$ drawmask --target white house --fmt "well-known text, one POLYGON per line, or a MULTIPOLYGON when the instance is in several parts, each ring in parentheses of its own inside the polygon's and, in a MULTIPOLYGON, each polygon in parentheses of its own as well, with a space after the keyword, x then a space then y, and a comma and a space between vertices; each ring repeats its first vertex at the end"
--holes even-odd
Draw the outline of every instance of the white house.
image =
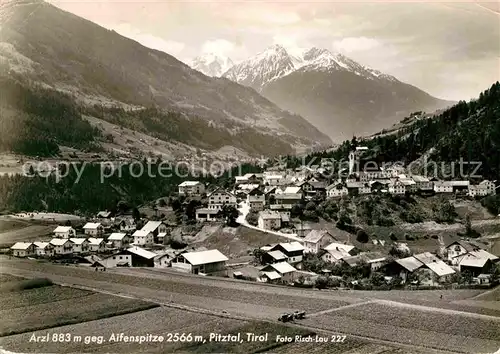
POLYGON ((397 180, 391 181, 391 182, 388 189, 390 194, 395 195, 404 195, 406 191, 406 188, 404 184, 400 181, 396 179, 397 180))
POLYGON ((221 210, 224 205, 229 205, 237 207, 237 200, 236 196, 231 193, 226 191, 221 188, 218 188, 212 192, 208 196, 208 209, 221 210))
POLYGON ((87 239, 83 238, 70 238, 70 242, 71 240, 73 243, 73 253, 80 253, 89 251, 89 242, 87 239))
POLYGON ((58 238, 69 238, 74 237, 76 236, 76 232, 75 229, 70 226, 59 226, 52 232, 54 232, 54 236, 58 238))
POLYGON ((318 253, 321 249, 337 240, 326 230, 313 230, 308 233, 304 239, 304 253, 318 253))
POLYGON ((273 186, 280 185, 283 179, 283 175, 280 175, 277 174, 273 175, 265 175, 264 178, 264 182, 265 184, 273 186))
POLYGON ((125 233, 133 231, 137 230, 136 229, 136 224, 133 218, 128 218, 121 220, 119 224, 120 230, 121 232, 125 232, 125 233))
POLYGON ((218 219, 218 214, 220 210, 215 209, 203 208, 199 208, 197 209, 196 210, 196 220, 199 221, 209 221, 207 222, 219 220, 218 219))
POLYGON ((337 182, 330 185, 326 188, 326 193, 328 198, 340 198, 348 195, 348 190, 346 186, 342 184, 337 182))
POLYGON ((141 229, 134 232, 132 236, 134 239, 134 245, 143 246, 148 246, 153 244, 154 242, 154 238, 153 233, 146 230, 141 229))
POLYGON ((48 242, 34 242, 35 248, 35 254, 38 256, 50 256, 54 255, 54 246, 52 245, 48 242))
POLYGON ((411 178, 415 181, 417 189, 417 190, 426 191, 432 191, 433 189, 433 182, 431 181, 426 177, 418 175, 415 175, 411 178))
POLYGON ((218 272, 225 270, 228 258, 218 250, 206 250, 208 251, 189 252, 183 253, 174 258, 171 263, 172 268, 173 268, 195 274, 206 274, 218 272))
POLYGON ((97 263, 107 268, 120 267, 131 267, 132 265, 132 255, 129 253, 121 252, 109 256, 98 261, 97 263))
POLYGON ((281 228, 281 215, 279 212, 275 211, 261 211, 260 213, 259 211, 258 222, 258 227, 262 229, 272 230, 276 230, 281 228))
POLYGON ((107 240, 112 243, 113 247, 116 248, 123 248, 128 246, 132 238, 125 233, 112 233, 108 238, 107 240))
POLYGON ((17 242, 10 248, 12 252, 12 255, 16 257, 26 257, 31 256, 35 254, 35 246, 33 243, 21 242, 17 242))
POLYGON ((103 252, 105 249, 105 245, 106 243, 103 238, 94 238, 90 237, 92 238, 88 238, 89 246, 89 250, 93 252, 103 252))
POLYGON ((479 185, 486 189, 488 195, 495 195, 496 193, 496 186, 494 182, 487 180, 485 180, 481 182, 480 181, 479 185))
POLYGON ((287 258, 283 259, 292 264, 301 262, 303 258, 304 247, 301 243, 297 241, 285 243, 280 243, 272 247, 270 251, 272 252, 275 251, 281 253, 287 258))
POLYGON ((340 243, 336 243, 334 242, 323 248, 324 252, 321 258, 326 262, 337 263, 344 258, 351 256, 350 251, 355 248, 353 245, 349 245, 340 243))
POLYGON ((280 276, 282 281, 289 282, 293 281, 297 270, 291 265, 289 263, 285 262, 278 262, 280 263, 275 263, 267 265, 260 270, 262 274, 263 273, 274 272, 278 273, 280 276))
POLYGON ((254 210, 259 211, 264 210, 265 204, 265 195, 263 194, 248 194, 247 197, 247 202, 250 208, 254 210))
POLYGON ((57 255, 65 254, 69 254, 73 252, 73 242, 69 239, 68 239, 55 238, 50 241, 50 243, 54 248, 54 254, 59 254, 57 255))
POLYGON ((458 257, 466 254, 470 252, 476 251, 482 248, 477 245, 469 242, 458 240, 459 241, 454 241, 447 245, 444 250, 446 255, 446 259, 453 265, 458 265, 458 257))
POLYGON ((437 193, 453 193, 453 185, 448 181, 437 181, 435 182, 434 183, 434 192, 437 193))
POLYGON ((104 232, 104 228, 102 224, 100 223, 88 223, 84 225, 83 229, 85 234, 87 235, 94 236, 98 236, 103 234, 104 232))
POLYGON ((199 196, 205 193, 205 185, 202 183, 198 181, 185 181, 178 185, 178 191, 179 195, 188 196, 199 196))
POLYGON ((159 221, 148 221, 141 229, 141 231, 145 231, 150 233, 154 236, 159 234, 160 233, 166 233, 168 228, 167 227, 163 222, 159 221))

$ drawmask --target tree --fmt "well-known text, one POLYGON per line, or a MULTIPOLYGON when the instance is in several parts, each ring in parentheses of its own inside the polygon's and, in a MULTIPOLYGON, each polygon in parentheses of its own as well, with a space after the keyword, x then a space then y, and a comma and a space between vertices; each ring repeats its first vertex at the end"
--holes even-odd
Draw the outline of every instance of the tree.
POLYGON ((324 277, 325 276, 320 276, 316 279, 315 283, 315 287, 318 289, 325 289, 328 285, 328 278, 324 277))
POLYGON ((132 211, 132 216, 135 222, 139 221, 141 218, 139 210, 135 207, 134 207, 132 211))
POLYGON ((158 203, 159 206, 161 207, 165 207, 167 204, 164 198, 161 198, 158 203))
POLYGON ((265 253, 265 251, 264 251, 259 248, 255 249, 254 248, 253 255, 256 263, 261 264, 263 264, 263 257, 265 253))
POLYGON ((174 212, 178 212, 179 211, 182 209, 182 204, 179 199, 175 198, 173 198, 171 202, 171 205, 174 212))
POLYGON ((367 243, 369 240, 369 236, 365 230, 361 229, 359 231, 358 229, 356 236, 356 240, 361 243, 367 243))
POLYGON ((225 203, 219 213, 220 216, 225 219, 226 224, 230 226, 234 226, 239 215, 239 211, 232 205, 226 204, 225 203))
POLYGON ((258 225, 258 213, 255 211, 254 210, 250 210, 246 217, 246 220, 249 224, 254 226, 258 225))

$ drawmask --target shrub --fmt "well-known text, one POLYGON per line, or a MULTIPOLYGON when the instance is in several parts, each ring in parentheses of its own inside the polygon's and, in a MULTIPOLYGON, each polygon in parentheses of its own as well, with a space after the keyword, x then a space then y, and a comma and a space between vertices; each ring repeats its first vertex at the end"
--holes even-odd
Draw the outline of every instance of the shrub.
POLYGON ((258 225, 258 213, 252 210, 247 214, 246 219, 246 221, 251 225, 255 226, 258 225))
POLYGON ((431 238, 434 239, 438 239, 438 235, 432 235, 431 238))
POLYGON ((325 289, 328 285, 328 278, 324 277, 325 276, 321 276, 317 278, 315 282, 315 287, 319 289, 325 289))
POLYGON ((389 236, 392 241, 396 241, 398 240, 397 236, 393 233, 391 232, 389 236))
POLYGON ((12 292, 32 289, 45 287, 54 285, 50 279, 46 278, 37 278, 33 279, 25 280, 18 282, 11 282, 3 284, 0 291, 8 292, 12 291, 12 292))
POLYGON ((367 243, 369 240, 369 235, 363 230, 361 229, 357 231, 356 240, 361 243, 367 243))

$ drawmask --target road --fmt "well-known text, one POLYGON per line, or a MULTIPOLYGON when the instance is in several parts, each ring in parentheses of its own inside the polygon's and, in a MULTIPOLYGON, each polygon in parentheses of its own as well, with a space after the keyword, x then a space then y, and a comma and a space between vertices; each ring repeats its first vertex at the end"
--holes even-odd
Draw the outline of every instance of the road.
POLYGON ((487 313, 454 304, 466 299, 470 302, 480 292, 471 290, 459 290, 444 292, 444 300, 439 301, 439 293, 431 291, 393 291, 379 292, 357 291, 322 291, 274 286, 225 278, 205 277, 180 273, 170 270, 159 270, 142 268, 110 269, 105 272, 96 272, 89 268, 57 265, 2 257, 0 261, 0 273, 7 273, 27 277, 47 277, 60 284, 75 286, 116 295, 143 299, 157 302, 163 305, 195 311, 217 314, 227 313, 226 317, 275 321, 280 313, 303 309, 311 316, 297 325, 315 329, 347 334, 362 338, 393 343, 419 349, 434 349, 465 353, 494 352, 500 348, 500 309, 487 313), (398 314, 394 319, 388 320, 393 313, 398 314))
POLYGON ((238 217, 236 221, 241 225, 245 227, 263 232, 286 238, 293 241, 297 241, 302 242, 303 240, 295 234, 290 234, 264 229, 251 225, 246 221, 246 217, 250 210, 249 205, 243 201, 238 205, 238 209, 241 213, 238 217))

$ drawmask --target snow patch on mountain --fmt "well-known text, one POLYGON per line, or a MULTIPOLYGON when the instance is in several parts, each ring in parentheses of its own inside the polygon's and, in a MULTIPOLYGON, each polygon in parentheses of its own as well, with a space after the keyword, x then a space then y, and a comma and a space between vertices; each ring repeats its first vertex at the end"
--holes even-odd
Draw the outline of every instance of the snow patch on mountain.
POLYGON ((193 59, 190 64, 191 68, 199 71, 208 76, 215 77, 219 77, 234 65, 233 61, 230 58, 217 55, 213 53, 206 53, 193 59))

